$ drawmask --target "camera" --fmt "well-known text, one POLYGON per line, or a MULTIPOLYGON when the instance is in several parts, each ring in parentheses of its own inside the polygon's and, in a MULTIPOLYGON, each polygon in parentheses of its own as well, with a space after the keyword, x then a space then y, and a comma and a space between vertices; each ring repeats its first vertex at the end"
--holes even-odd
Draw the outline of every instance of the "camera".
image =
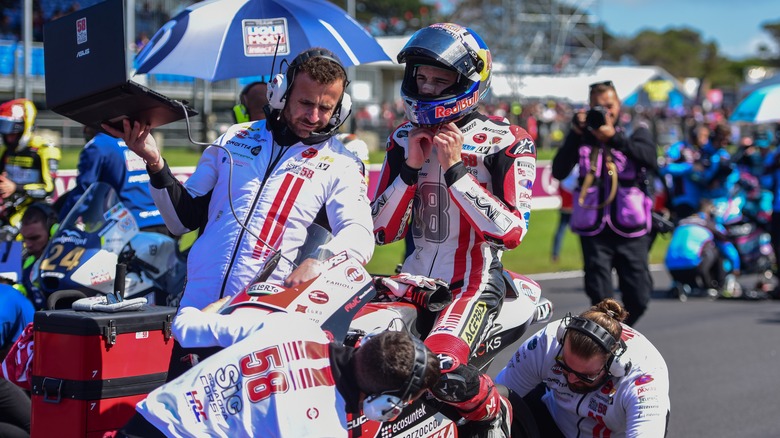
POLYGON ((585 124, 589 129, 594 130, 598 130, 602 126, 606 124, 607 120, 607 116, 608 112, 607 109, 601 106, 595 106, 586 112, 586 117, 585 124))

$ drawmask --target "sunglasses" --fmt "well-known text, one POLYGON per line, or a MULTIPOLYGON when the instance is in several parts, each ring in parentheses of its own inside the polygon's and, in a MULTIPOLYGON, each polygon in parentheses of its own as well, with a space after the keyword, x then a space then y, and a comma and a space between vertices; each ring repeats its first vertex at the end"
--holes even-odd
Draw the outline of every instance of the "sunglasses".
POLYGON ((604 369, 600 370, 596 375, 589 376, 585 374, 576 371, 570 368, 562 359, 562 355, 559 353, 555 360, 557 365, 566 373, 575 375, 579 380, 588 384, 592 384, 596 382, 601 376, 604 369))
POLYGON ((590 90, 592 90, 597 87, 602 86, 608 87, 613 89, 615 88, 613 82, 610 80, 606 80, 608 81, 598 82, 589 85, 590 90))

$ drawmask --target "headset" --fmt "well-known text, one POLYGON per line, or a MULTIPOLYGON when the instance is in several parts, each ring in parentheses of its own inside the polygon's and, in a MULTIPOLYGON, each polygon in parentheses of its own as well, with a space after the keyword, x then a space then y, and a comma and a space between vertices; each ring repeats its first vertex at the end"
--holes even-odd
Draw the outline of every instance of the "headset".
POLYGON ((621 339, 616 339, 605 329, 593 321, 577 316, 572 316, 569 312, 562 320, 558 328, 556 336, 558 341, 562 346, 567 330, 574 330, 585 334, 610 353, 610 357, 606 363, 606 367, 611 375, 615 377, 623 377, 631 368, 631 364, 630 360, 624 360, 623 355, 626 350, 626 343, 621 339))
POLYGON ((56 211, 50 205, 43 203, 39 202, 35 202, 27 206, 22 218, 23 220, 27 215, 27 211, 38 211, 44 215, 45 219, 45 227, 49 232, 50 237, 56 232, 58 224, 58 219, 59 217, 56 211))
MULTIPOLYGON (((362 405, 363 413, 367 419, 380 422, 389 421, 395 418, 408 406, 410 398, 420 392, 423 387, 428 357, 428 351, 424 343, 413 335, 409 334, 409 336, 413 341, 415 349, 414 362, 411 374, 408 381, 403 385, 402 389, 386 391, 379 394, 370 395, 365 398, 362 405)), ((370 335, 366 335, 360 343, 366 342, 370 335)))
POLYGON ((264 81, 255 81, 246 85, 242 90, 239 95, 239 101, 241 102, 233 107, 233 115, 235 123, 242 123, 251 121, 246 102, 247 96, 252 87, 263 84, 268 84, 264 81))
MULTIPOLYGON (((347 78, 346 70, 335 54, 326 49, 316 48, 301 52, 288 66, 285 73, 278 74, 272 78, 267 87, 267 96, 271 111, 280 111, 284 109, 289 94, 291 90, 297 73, 297 69, 306 61, 313 58, 322 58, 330 61, 339 66, 344 73, 345 78, 347 78)), ((342 125, 351 112, 352 101, 350 95, 345 91, 333 112, 327 128, 332 133, 342 125)), ((347 79, 344 86, 345 90, 349 84, 349 80, 347 79)))

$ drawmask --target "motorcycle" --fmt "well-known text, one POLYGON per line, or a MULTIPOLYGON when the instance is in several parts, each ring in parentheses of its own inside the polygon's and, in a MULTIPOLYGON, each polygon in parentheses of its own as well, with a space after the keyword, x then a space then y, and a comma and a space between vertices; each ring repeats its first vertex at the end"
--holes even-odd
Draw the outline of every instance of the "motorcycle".
MULTIPOLYGON (((219 312, 225 314, 237 312, 278 311, 303 313, 321 326, 331 340, 355 346, 365 334, 384 329, 402 330, 407 328, 415 335, 424 335, 416 332, 418 318, 424 310, 415 304, 393 296, 355 260, 342 253, 323 259, 321 274, 313 280, 292 288, 281 287, 277 282, 268 282, 269 277, 282 278, 295 267, 276 253, 246 289, 227 302, 219 312)), ((542 296, 539 284, 522 275, 506 271, 503 278, 507 284, 507 293, 501 310, 487 334, 472 356, 471 363, 485 372, 499 352, 519 340, 532 324, 544 324, 552 320, 553 307, 551 302, 542 296)), ((348 436, 354 437, 414 436, 419 437, 457 437, 460 430, 467 427, 452 407, 428 395, 418 399, 406 408, 395 420, 382 423, 368 420, 363 416, 348 418, 348 436)), ((317 239, 310 236, 318 227, 312 226, 306 244, 314 246, 301 248, 298 253, 306 256, 316 253, 317 239)), ((316 232, 323 236, 328 234, 320 229, 316 232)))
POLYGON ((149 303, 177 307, 182 294, 186 272, 186 260, 178 251, 178 245, 173 238, 158 233, 141 232, 132 214, 122 203, 112 187, 104 183, 96 182, 89 187, 73 207, 49 241, 42 255, 33 268, 31 276, 33 283, 46 298, 48 309, 68 308, 76 299, 102 294, 112 294, 117 265, 126 265, 125 289, 124 298, 146 297, 149 303))

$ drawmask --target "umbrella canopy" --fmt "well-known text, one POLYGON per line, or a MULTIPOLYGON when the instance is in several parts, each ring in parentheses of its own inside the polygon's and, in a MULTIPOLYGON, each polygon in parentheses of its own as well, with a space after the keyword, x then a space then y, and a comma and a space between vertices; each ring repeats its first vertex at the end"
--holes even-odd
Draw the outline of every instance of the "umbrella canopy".
POLYGON ((326 0, 210 0, 189 7, 165 24, 135 58, 137 73, 161 73, 191 76, 211 81, 259 75, 270 75, 278 73, 282 58, 290 62, 296 55, 310 47, 323 47, 334 52, 345 66, 349 66, 390 59, 374 38, 365 29, 343 10, 326 0), (277 56, 275 70, 271 72, 275 52, 277 56))
POLYGON ((759 124, 780 121, 780 84, 775 84, 764 87, 754 91, 738 104, 729 120, 732 122, 745 122, 759 124))

